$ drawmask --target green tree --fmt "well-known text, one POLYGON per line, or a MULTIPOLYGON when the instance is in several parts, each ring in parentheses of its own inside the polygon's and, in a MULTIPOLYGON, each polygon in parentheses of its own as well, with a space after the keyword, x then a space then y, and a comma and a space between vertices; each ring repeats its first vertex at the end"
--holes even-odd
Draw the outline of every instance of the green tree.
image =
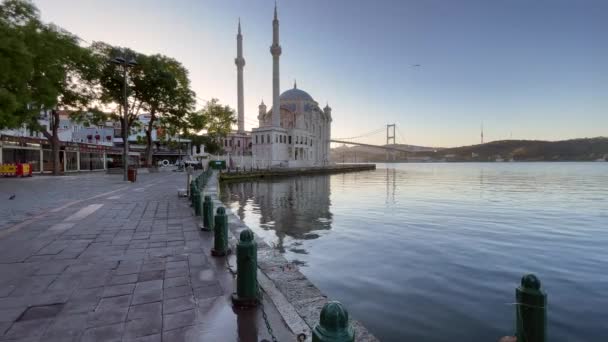
POLYGON ((214 138, 226 137, 231 131, 233 126, 237 121, 235 115, 235 111, 227 105, 221 105, 218 99, 214 98, 207 102, 206 106, 202 109, 200 114, 203 118, 204 127, 207 131, 208 135, 214 138))
POLYGON ((53 174, 60 173, 59 153, 59 140, 58 136, 59 118, 58 110, 68 110, 74 113, 85 113, 94 96, 92 84, 95 78, 95 60, 86 48, 79 46, 79 38, 55 25, 42 23, 37 9, 29 2, 21 0, 6 0, 0 7, 1 26, 8 29, 8 33, 21 40, 21 44, 9 44, 9 49, 4 53, 6 64, 16 66, 17 72, 9 72, 8 81, 0 92, 1 104, 0 125, 14 127, 24 124, 28 125, 32 130, 39 131, 48 139, 52 147, 53 157, 53 174), (49 126, 43 125, 39 121, 40 111, 50 111, 49 126), (23 70, 27 70, 27 77, 17 78, 16 73, 23 76, 23 70), (25 55, 24 60, 15 57, 25 55))
POLYGON ((174 116, 178 118, 183 116, 190 111, 194 103, 194 94, 190 89, 190 82, 188 76, 188 72, 184 66, 174 59, 160 55, 154 55, 150 56, 143 56, 140 60, 140 72, 135 74, 133 79, 134 87, 144 106, 150 113, 150 119, 146 127, 146 163, 151 166, 153 153, 152 146, 152 131, 157 128, 157 122, 160 117, 167 116, 171 117, 174 116))

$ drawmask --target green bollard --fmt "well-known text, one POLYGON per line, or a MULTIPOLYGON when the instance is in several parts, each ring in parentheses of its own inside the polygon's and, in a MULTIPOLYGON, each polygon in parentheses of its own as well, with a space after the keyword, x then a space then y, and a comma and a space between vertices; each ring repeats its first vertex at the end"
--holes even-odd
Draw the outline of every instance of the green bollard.
POLYGON ((195 188, 195 184, 193 180, 190 184, 190 187, 189 198, 192 202, 192 198, 194 194, 195 188))
POLYGON ((201 196, 202 196, 201 192, 197 190, 194 195, 194 208, 195 216, 201 216, 201 196))
POLYGON ((202 217, 203 219, 203 224, 201 228, 202 230, 209 231, 213 230, 214 225, 213 204, 213 203, 210 196, 206 196, 204 197, 202 217))
POLYGON ((319 323, 314 328, 312 332, 312 342, 355 342, 355 335, 352 327, 349 323, 349 316, 347 311, 340 302, 334 301, 330 301, 325 304, 321 311, 319 323))
POLYGON ((541 290, 541 282, 534 274, 527 274, 522 277, 521 282, 521 286, 516 289, 516 336, 518 342, 546 342, 546 318, 547 296, 545 292, 541 290))
POLYGON ((228 220, 225 211, 225 207, 218 207, 214 220, 214 246, 211 250, 211 256, 224 256, 230 254, 231 251, 228 246, 228 220))
POLYGON ((255 242, 253 232, 249 229, 245 229, 240 234, 239 241, 236 248, 237 266, 237 292, 232 294, 232 299, 233 303, 236 307, 247 308, 255 307, 259 304, 258 297, 257 274, 257 246, 255 242))

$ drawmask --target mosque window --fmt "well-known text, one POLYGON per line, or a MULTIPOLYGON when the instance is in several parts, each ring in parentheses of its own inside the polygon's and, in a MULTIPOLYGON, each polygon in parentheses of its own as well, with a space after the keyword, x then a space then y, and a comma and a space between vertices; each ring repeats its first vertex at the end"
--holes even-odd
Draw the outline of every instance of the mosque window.
POLYGON ((305 137, 305 144, 308 145, 308 137, 305 137))
POLYGON ((264 135, 261 135, 261 144, 264 144, 264 135))
POLYGON ((292 144, 292 136, 289 136, 288 139, 288 143, 291 144, 292 144))
POLYGON ((229 143, 230 147, 234 146, 233 145, 233 140, 230 140, 229 143))
POLYGON ((269 134, 267 134, 267 143, 271 143, 271 139, 269 134))
POLYGON ((239 139, 237 142, 237 147, 241 147, 241 142, 239 139))
POLYGON ((258 144, 258 137, 259 136, 255 135, 255 143, 258 144))
POLYGON ((226 140, 224 140, 224 146, 227 147, 228 145, 228 141, 226 140))
POLYGON ((279 142, 278 137, 280 136, 276 135, 275 136, 275 143, 278 143, 279 142))

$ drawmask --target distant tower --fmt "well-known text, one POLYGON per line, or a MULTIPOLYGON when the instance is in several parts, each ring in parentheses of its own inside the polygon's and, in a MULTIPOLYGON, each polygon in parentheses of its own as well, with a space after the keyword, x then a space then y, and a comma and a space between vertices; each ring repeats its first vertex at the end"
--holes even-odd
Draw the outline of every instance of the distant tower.
POLYGON ((259 123, 259 127, 261 127, 263 126, 264 116, 265 116, 267 112, 267 108, 263 100, 259 106, 259 112, 258 117, 259 123))
POLYGON ((275 3, 274 13, 273 28, 273 43, 270 48, 270 51, 273 58, 273 96, 272 119, 272 127, 280 127, 280 73, 279 60, 282 50, 279 44, 279 25, 276 1, 275 3))
POLYGON ((482 121, 481 128, 481 144, 484 144, 484 138, 483 127, 483 123, 482 121))
POLYGON ((237 107, 238 115, 238 132, 243 134, 245 130, 244 125, 244 94, 243 69, 245 65, 245 60, 243 57, 242 36, 241 31, 240 17, 239 19, 238 25, 237 42, 237 56, 235 60, 235 63, 237 67, 237 99, 238 103, 237 107))

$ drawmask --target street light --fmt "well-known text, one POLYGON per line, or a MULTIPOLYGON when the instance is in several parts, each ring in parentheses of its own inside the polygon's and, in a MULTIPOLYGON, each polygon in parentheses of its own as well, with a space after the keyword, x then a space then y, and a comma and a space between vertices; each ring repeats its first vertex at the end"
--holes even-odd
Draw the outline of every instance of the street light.
POLYGON ((128 173, 129 155, 128 138, 129 134, 128 119, 128 107, 127 86, 127 76, 128 68, 138 65, 132 58, 128 60, 123 57, 117 57, 109 61, 111 63, 123 66, 123 93, 124 101, 122 105, 123 107, 123 116, 122 120, 123 136, 123 180, 128 182, 128 173))

